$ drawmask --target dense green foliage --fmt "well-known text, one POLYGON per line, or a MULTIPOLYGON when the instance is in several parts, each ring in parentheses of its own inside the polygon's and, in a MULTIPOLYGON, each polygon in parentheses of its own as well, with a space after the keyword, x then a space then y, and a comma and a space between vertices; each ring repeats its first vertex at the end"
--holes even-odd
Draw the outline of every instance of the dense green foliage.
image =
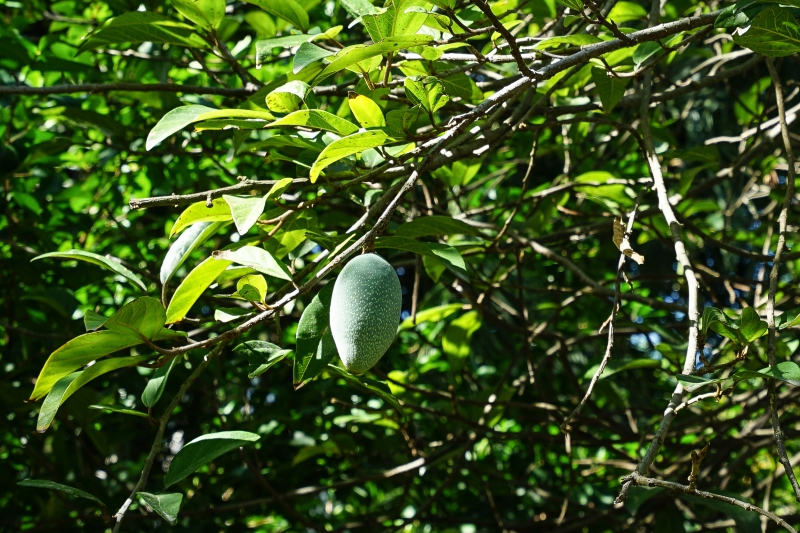
POLYGON ((785 471, 800 460, 800 390, 797 208, 794 189, 800 34, 798 0, 654 0, 375 0, 173 0, 169 2, 1 0, 0 5, 0 184, 0 299, 0 531, 384 531, 689 532, 714 529, 747 533, 798 528, 800 494, 785 471), (401 282, 402 308, 396 340, 374 368, 359 376, 342 369, 330 330, 333 281, 350 258, 373 250, 391 264, 401 282))

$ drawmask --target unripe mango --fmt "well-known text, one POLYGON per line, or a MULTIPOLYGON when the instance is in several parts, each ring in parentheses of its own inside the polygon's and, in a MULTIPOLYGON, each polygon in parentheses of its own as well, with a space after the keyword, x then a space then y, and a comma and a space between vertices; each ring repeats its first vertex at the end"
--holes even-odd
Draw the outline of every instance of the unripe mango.
POLYGON ((353 373, 363 373, 373 367, 388 349, 395 338, 400 317, 402 293, 398 277, 393 267, 381 257, 373 253, 369 253, 354 258, 345 266, 335 282, 330 305, 330 328, 340 357, 346 369, 353 373))

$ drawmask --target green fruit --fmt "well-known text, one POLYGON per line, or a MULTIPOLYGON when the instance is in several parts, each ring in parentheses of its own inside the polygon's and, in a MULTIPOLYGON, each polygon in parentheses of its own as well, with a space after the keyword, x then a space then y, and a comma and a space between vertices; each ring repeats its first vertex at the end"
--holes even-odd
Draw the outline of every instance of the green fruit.
POLYGON ((372 253, 359 256, 353 259, 343 268, 334 285, 330 308, 330 328, 340 357, 346 369, 353 373, 363 373, 373 367, 387 350, 395 338, 400 316, 402 295, 398 277, 393 267, 378 255, 372 253))

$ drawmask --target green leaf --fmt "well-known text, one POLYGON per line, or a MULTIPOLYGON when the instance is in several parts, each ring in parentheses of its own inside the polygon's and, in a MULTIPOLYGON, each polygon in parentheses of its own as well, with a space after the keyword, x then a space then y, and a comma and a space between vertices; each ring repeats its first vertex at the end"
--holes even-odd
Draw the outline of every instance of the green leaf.
POLYGON ((590 34, 575 34, 573 35, 554 37, 548 38, 539 42, 535 47, 535 49, 545 49, 557 47, 562 45, 579 46, 584 46, 601 42, 603 40, 590 34))
POLYGON ((619 24, 634 20, 647 18, 648 12, 645 8, 635 2, 621 1, 616 3, 608 15, 607 19, 617 24, 619 24))
POLYGON ((339 2, 352 17, 356 18, 377 12, 377 8, 367 0, 339 0, 339 2))
POLYGON ((156 146, 169 136, 181 130, 188 125, 195 122, 223 118, 243 118, 258 119, 268 121, 276 118, 271 114, 264 111, 241 109, 225 109, 219 110, 200 105, 189 105, 176 108, 166 113, 149 133, 145 146, 148 151, 156 146))
POLYGON ((239 447, 254 443, 260 439, 259 435, 253 433, 241 431, 227 431, 204 435, 193 440, 184 446, 174 457, 170 465, 164 481, 165 488, 175 484, 194 472, 202 466, 222 455, 239 447))
POLYGON ((402 421, 407 418, 399 402, 392 393, 388 385, 384 382, 379 381, 359 375, 355 375, 348 372, 344 369, 335 365, 329 364, 327 369, 339 375, 350 383, 368 391, 376 395, 385 401, 395 409, 401 417, 402 421))
POLYGON ((101 410, 115 413, 124 414, 135 416, 148 419, 151 418, 145 413, 134 410, 116 407, 114 406, 98 404, 88 405, 89 409, 101 410))
POLYGON ((37 431, 44 432, 50 425, 56 414, 59 407, 73 394, 81 387, 90 381, 104 374, 124 367, 133 366, 147 360, 151 356, 139 356, 135 357, 125 357, 108 359, 99 361, 80 372, 76 372, 63 377, 55 383, 45 399, 39 413, 37 424, 37 431))
POLYGON ((556 0, 557 3, 563 6, 571 9, 579 13, 583 13, 584 7, 580 0, 556 0))
POLYGON ((748 343, 753 341, 761 337, 767 333, 768 326, 766 321, 761 320, 757 312, 751 307, 747 307, 742 312, 739 331, 748 343))
POLYGON ((782 330, 787 328, 792 327, 800 323, 800 310, 794 310, 792 311, 788 311, 780 315, 775 317, 775 323, 777 328, 782 330))
POLYGON ((742 0, 721 10, 715 22, 714 27, 728 30, 732 30, 738 27, 749 26, 753 18, 761 11, 767 7, 758 0, 742 0))
POLYGON ((444 352, 447 356, 452 371, 457 373, 462 368, 464 361, 471 351, 470 343, 472 335, 479 329, 482 323, 479 313, 476 311, 469 311, 449 324, 445 330, 442 342, 442 347, 444 352))
POLYGON ((292 73, 296 74, 303 70, 307 66, 335 54, 310 42, 303 42, 299 47, 294 56, 292 73))
POLYGON ((268 94, 266 98, 267 105, 271 111, 278 113, 291 113, 300 109, 310 85, 302 81, 298 80, 293 80, 275 89, 268 94))
POLYGON ((171 238, 175 235, 193 224, 201 222, 219 222, 232 220, 232 215, 229 207, 226 201, 222 198, 215 198, 212 203, 212 207, 209 208, 205 202, 200 202, 192 204, 182 212, 170 231, 169 237, 171 238))
POLYGON ((170 247, 162 263, 160 271, 160 280, 163 285, 167 285, 174 274, 178 269, 193 252, 209 238, 215 234, 223 227, 227 225, 227 221, 223 222, 201 222, 193 224, 188 230, 184 231, 170 247))
POLYGON ((233 261, 220 261, 211 256, 193 269, 181 283, 173 295, 167 308, 167 324, 172 324, 183 319, 200 296, 233 261))
POLYGON ((632 58, 636 69, 640 68, 650 58, 664 50, 659 44, 658 42, 649 41, 638 45, 634 51, 632 58))
POLYGON ((223 195, 223 198, 230 208, 230 211, 239 234, 244 235, 251 229, 265 209, 267 196, 241 196, 223 195))
POLYGON ((632 78, 626 77, 621 78, 613 76, 609 76, 606 70, 602 68, 591 68, 591 74, 592 78, 597 88, 603 108, 605 113, 611 113, 622 98, 629 83, 632 78))
POLYGON ((427 112, 431 113, 435 112, 442 107, 449 101, 449 97, 445 94, 443 85, 438 79, 432 76, 422 77, 416 79, 412 77, 406 77, 404 81, 405 94, 412 103, 419 106, 427 112))
POLYGON ((214 320, 219 322, 226 323, 236 321, 244 318, 248 318, 255 315, 254 310, 238 307, 232 308, 216 308, 214 314, 214 320))
POLYGON ((442 274, 446 271, 446 267, 438 259, 427 256, 423 256, 423 267, 427 275, 437 284, 442 274))
POLYGON ((248 360, 249 370, 248 378, 253 378, 262 374, 284 359, 292 350, 282 349, 278 346, 265 341, 248 341, 237 346, 233 351, 238 355, 242 355, 248 360))
POLYGON ((142 297, 132 301, 125 305, 110 317, 104 324, 107 329, 144 340, 155 340, 165 324, 166 316, 165 309, 158 299, 150 297, 142 297))
POLYGON ((478 87, 474 80, 464 73, 455 73, 457 74, 440 79, 446 94, 454 98, 458 97, 468 101, 483 100, 483 93, 478 87))
POLYGON ((30 399, 37 400, 46 395, 59 380, 92 361, 117 351, 143 343, 141 338, 115 331, 105 330, 81 335, 69 341, 51 354, 45 363, 38 377, 30 399))
POLYGON ((101 256, 97 254, 74 249, 63 252, 53 252, 40 255, 32 259, 32 261, 50 257, 65 259, 72 259, 84 261, 103 267, 129 280, 144 292, 147 292, 147 288, 140 278, 129 270, 120 264, 118 260, 110 256, 101 256))
POLYGON ((770 378, 785 382, 794 386, 800 386, 800 366, 791 361, 784 361, 774 366, 765 368, 755 372, 747 370, 742 370, 736 373, 733 377, 737 382, 742 379, 763 378, 770 378))
POLYGON ((225 13, 226 5, 225 0, 172 0, 173 7, 182 15, 199 26, 208 30, 217 28, 225 17, 225 13))
POLYGON ((332 142, 322 151, 313 164, 309 174, 311 182, 315 183, 320 174, 325 168, 338 161, 348 156, 362 152, 370 148, 374 148, 382 146, 393 139, 385 132, 381 130, 371 130, 353 134, 339 139, 332 142))
POLYGON ((385 11, 379 14, 367 14, 362 16, 362 21, 372 40, 376 43, 392 37, 416 34, 424 24, 428 16, 426 12, 416 11, 412 8, 426 7, 427 2, 420 0, 392 0, 386 5, 385 11))
POLYGON ((315 85, 332 75, 351 66, 371 58, 402 49, 405 49, 426 44, 433 40, 432 36, 428 35, 409 35, 400 37, 393 37, 374 44, 362 44, 350 46, 342 50, 335 55, 333 61, 322 70, 315 80, 315 85))
POLYGON ((298 34, 268 39, 258 40, 255 45, 256 51, 256 67, 261 69, 261 64, 263 60, 271 56, 273 48, 291 48, 299 46, 315 37, 314 35, 304 34, 298 34))
POLYGON ((348 95, 348 103, 351 111, 356 119, 363 128, 376 128, 386 126, 386 122, 381 108, 370 98, 351 91, 348 95))
POLYGON ((296 346, 293 371, 293 382, 295 387, 317 376, 326 366, 337 352, 335 346, 332 342, 332 338, 326 341, 325 336, 330 336, 329 321, 329 314, 331 298, 334 284, 331 282, 321 289, 304 310, 297 327, 296 336, 296 346))
POLYGON ((17 483, 18 486, 40 488, 42 488, 64 492, 72 496, 79 497, 92 500, 98 503, 103 507, 107 506, 98 498, 84 491, 65 485, 45 480, 27 479, 17 483))
POLYGON ((417 241, 406 237, 398 236, 393 237, 385 237, 376 239, 375 248, 388 248, 402 250, 411 252, 443 261, 458 271, 462 273, 466 271, 466 266, 463 259, 459 253, 454 247, 437 243, 430 243, 417 241))
POLYGON ((156 43, 171 44, 196 48, 208 48, 209 46, 190 26, 167 17, 148 11, 133 11, 113 18, 102 27, 88 37, 80 47, 79 51, 91 50, 110 44, 151 42, 156 43))
POLYGON ((712 323, 717 322, 728 323, 728 317, 719 309, 712 307, 705 307, 703 313, 701 321, 701 330, 703 335, 706 335, 708 330, 712 323))
POLYGON ((250 274, 239 279, 237 283, 237 291, 239 295, 248 300, 263 303, 266 297, 268 285, 266 280, 262 275, 256 274, 250 274))
POLYGON ((139 491, 138 496, 142 502, 150 507, 171 525, 176 525, 178 512, 179 512, 183 496, 179 493, 153 494, 139 491))
POLYGON ((173 357, 170 361, 157 369, 147 383, 141 397, 142 402, 146 407, 151 408, 156 404, 162 395, 166 386, 167 380, 172 369, 180 357, 173 357))
POLYGON ((467 235, 482 236, 479 229, 463 221, 447 216, 434 215, 418 217, 409 222, 404 223, 396 230, 396 235, 401 237, 414 238, 426 236, 439 236, 459 234, 467 235))
POLYGON ((271 254, 262 248, 255 246, 246 246, 235 250, 226 250, 214 252, 213 257, 218 260, 230 261, 245 266, 252 268, 257 271, 276 278, 292 281, 292 275, 287 266, 279 261, 271 254))
POLYGON ((309 18, 307 13, 300 4, 293 0, 245 0, 249 3, 256 5, 268 13, 284 20, 301 30, 304 31, 309 27, 309 18))
POLYGON ((752 21, 749 27, 743 32, 739 31, 735 32, 733 38, 736 43, 763 55, 775 57, 787 56, 800 51, 800 28, 794 16, 788 9, 773 7, 768 7, 759 13, 752 21))
POLYGON ((418 312, 416 316, 416 324, 412 323, 412 317, 408 317, 400 324, 399 329, 401 331, 413 328, 414 326, 426 322, 439 322, 456 312, 460 310, 465 306, 459 303, 457 304, 450 304, 434 307, 418 312))
POLYGON ((102 327, 108 318, 91 310, 86 310, 84 314, 84 322, 87 333, 98 329, 102 327))
POLYGON ((275 183, 270 189, 266 195, 266 199, 279 199, 282 194, 293 182, 293 178, 282 178, 275 183))
POLYGON ((347 120, 326 111, 318 110, 298 110, 266 125, 267 128, 286 126, 301 126, 326 131, 330 131, 342 135, 350 135, 359 131, 359 127, 347 120))

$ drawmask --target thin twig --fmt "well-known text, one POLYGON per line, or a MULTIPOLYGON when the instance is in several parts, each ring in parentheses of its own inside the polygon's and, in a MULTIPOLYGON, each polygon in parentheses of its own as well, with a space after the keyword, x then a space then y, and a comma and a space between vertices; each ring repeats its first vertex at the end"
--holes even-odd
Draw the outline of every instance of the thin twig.
POLYGON ((194 371, 186 380, 181 387, 166 409, 163 415, 158 419, 159 423, 159 427, 148 455, 145 462, 140 478, 129 496, 114 516, 116 520, 113 530, 114 533, 118 533, 126 513, 137 494, 145 488, 152 467, 157 454, 161 451, 163 435, 172 413, 188 390, 215 356, 216 357, 222 350, 226 343, 224 342, 218 345, 202 359, 203 360, 194 371))
MULTIPOLYGON (((778 241, 771 271, 769 277, 769 287, 767 304, 768 344, 767 354, 770 367, 776 365, 775 301, 780 267, 786 245, 787 219, 790 206, 794 197, 795 183, 795 162, 791 146, 791 141, 787 124, 783 91, 779 76, 771 59, 767 58, 766 63, 775 88, 782 136, 784 144, 784 153, 788 164, 787 187, 782 207, 778 219, 778 241)), ((783 466, 794 491, 796 499, 800 503, 800 487, 789 460, 785 446, 784 435, 780 426, 776 392, 777 385, 775 380, 768 380, 769 401, 771 417, 776 446, 780 462, 783 466)))
POLYGON ((773 513, 754 505, 731 497, 704 491, 694 490, 688 486, 677 483, 660 480, 643 476, 637 473, 634 473, 623 478, 626 482, 634 485, 665 488, 675 492, 679 492, 691 496, 719 501, 765 516, 792 533, 798 533, 795 529, 780 517, 773 513))
MULTIPOLYGON (((682 373, 687 374, 695 367, 698 332, 698 284, 680 232, 680 227, 670 203, 661 165, 656 154, 650 123, 649 107, 652 76, 652 71, 647 71, 642 82, 642 97, 640 111, 640 128, 646 154, 646 159, 658 198, 658 207, 670 229, 676 257, 684 272, 688 295, 688 310, 687 317, 689 321, 688 341, 682 373)), ((636 475, 645 475, 654 461, 663 443, 670 425, 675 416, 675 410, 682 401, 684 389, 679 382, 674 390, 661 422, 644 456, 637 466, 636 475)), ((657 20, 660 9, 660 0, 653 0, 649 22, 652 27, 657 20)), ((615 501, 616 504, 624 501, 631 486, 631 481, 625 483, 615 501)))

